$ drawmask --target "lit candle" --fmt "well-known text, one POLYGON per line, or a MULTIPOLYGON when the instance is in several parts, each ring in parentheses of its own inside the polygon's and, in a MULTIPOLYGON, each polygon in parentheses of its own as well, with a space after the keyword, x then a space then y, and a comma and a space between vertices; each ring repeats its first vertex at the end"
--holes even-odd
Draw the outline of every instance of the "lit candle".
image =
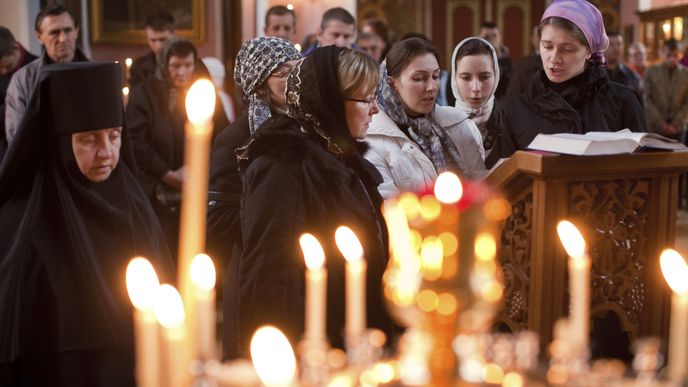
POLYGON ((668 360, 669 376, 671 380, 677 382, 682 385, 688 375, 688 279, 688 266, 682 256, 674 250, 667 249, 662 252, 660 259, 660 264, 662 272, 666 281, 672 290, 672 302, 669 345, 669 356, 668 360))
POLYGON ((216 354, 214 341, 216 328, 215 291, 216 274, 214 265, 212 260, 207 254, 199 254, 192 260, 190 270, 191 280, 194 286, 194 290, 196 305, 197 326, 198 358, 205 361, 210 359, 214 359, 216 354))
POLYGON ((132 62, 133 64, 132 58, 127 58, 125 59, 126 73, 126 79, 128 83, 128 81, 130 77, 132 62))
POLYGON ((128 103, 128 97, 129 91, 130 93, 129 87, 126 86, 122 88, 122 94, 123 104, 125 109, 128 103))
POLYGON ((163 340, 164 365, 161 369, 162 386, 180 387, 189 385, 190 377, 188 372, 189 364, 184 353, 184 342, 186 334, 184 323, 185 319, 184 306, 179 292, 172 286, 168 284, 164 284, 159 286, 155 294, 154 309, 156 318, 158 322, 163 328, 162 336, 163 340))
POLYGON ((582 235, 576 227, 570 221, 560 221, 557 226, 557 231, 560 239, 566 251, 570 258, 568 262, 569 278, 570 306, 570 321, 569 332, 571 336, 572 342, 577 349, 587 351, 588 346, 589 326, 590 294, 590 278, 591 262, 586 250, 586 244, 582 235))
POLYGON ((288 386, 292 385, 296 372, 296 360, 292 347, 282 332, 277 328, 270 326, 263 326, 257 330, 251 340, 250 349, 251 357, 254 367, 259 378, 266 387, 288 386))
POLYGON ((130 261, 126 273, 126 284, 129 296, 134 307, 136 364, 135 368, 137 385, 143 387, 155 387, 160 386, 159 373, 159 356, 158 327, 153 309, 154 294, 159 286, 159 281, 152 265, 146 258, 136 257, 130 261))
MULTIPOLYGON (((196 306, 194 292, 189 273, 192 258, 205 251, 208 171, 212 125, 211 120, 215 105, 215 89, 212 83, 204 78, 195 82, 188 91, 186 98, 186 110, 189 121, 186 126, 184 163, 186 175, 183 183, 180 221, 178 271, 178 282, 186 310, 186 314, 189 318, 187 327, 191 333, 196 333, 196 306)), ((188 356, 197 353, 198 340, 193 340, 189 336, 184 353, 188 356)))
POLYGON ((335 238, 337 246, 346 260, 346 317, 345 332, 347 338, 357 338, 364 334, 366 327, 366 311, 365 306, 366 299, 365 295, 366 291, 366 263, 363 257, 363 249, 358 239, 352 230, 345 226, 339 226, 335 233, 335 238))
POLYGON ((300 237, 299 242, 304 255, 305 262, 307 267, 306 276, 306 289, 305 332, 304 337, 308 340, 326 340, 326 291, 327 271, 324 267, 325 256, 322 247, 317 239, 311 234, 306 233, 300 237))

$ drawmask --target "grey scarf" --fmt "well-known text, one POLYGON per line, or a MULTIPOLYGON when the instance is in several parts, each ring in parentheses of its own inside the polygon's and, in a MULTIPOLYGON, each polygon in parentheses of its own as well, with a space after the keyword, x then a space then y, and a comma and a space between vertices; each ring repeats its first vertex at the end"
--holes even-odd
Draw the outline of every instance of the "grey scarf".
POLYGON ((380 108, 399 126, 408 127, 408 134, 411 140, 418 144, 423 153, 429 158, 438 174, 448 170, 459 173, 465 169, 455 144, 448 138, 446 133, 430 114, 415 118, 407 116, 398 93, 390 86, 385 62, 381 64, 381 79, 377 89, 377 102, 380 108))

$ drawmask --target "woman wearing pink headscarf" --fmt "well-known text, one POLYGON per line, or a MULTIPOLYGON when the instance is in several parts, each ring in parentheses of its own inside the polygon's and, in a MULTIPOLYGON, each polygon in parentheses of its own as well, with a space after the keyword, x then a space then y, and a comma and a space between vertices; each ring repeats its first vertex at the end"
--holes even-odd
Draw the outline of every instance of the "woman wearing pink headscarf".
POLYGON ((506 107, 504 128, 497 139, 500 157, 507 157, 517 150, 526 148, 538 133, 584 133, 590 131, 616 131, 626 128, 636 131, 646 131, 644 113, 638 97, 631 89, 609 80, 604 70, 605 63, 604 52, 608 45, 608 40, 600 11, 586 0, 555 0, 546 10, 538 27, 540 38, 540 54, 544 68, 534 76, 527 90, 506 107))

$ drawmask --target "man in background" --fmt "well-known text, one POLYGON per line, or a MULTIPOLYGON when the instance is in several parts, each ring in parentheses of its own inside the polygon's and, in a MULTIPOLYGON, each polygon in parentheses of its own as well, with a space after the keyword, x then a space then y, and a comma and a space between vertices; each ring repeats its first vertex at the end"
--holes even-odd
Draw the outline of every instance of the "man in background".
POLYGON ((662 53, 662 62, 648 67, 643 80, 644 102, 648 130, 672 138, 678 139, 685 130, 688 122, 688 69, 679 63, 681 54, 676 39, 670 39, 664 42, 662 53))
POLYGON ((643 79, 645 70, 647 66, 647 61, 646 48, 644 44, 639 42, 635 42, 630 45, 628 49, 628 67, 639 75, 641 80, 643 79))
POLYGON ((7 141, 5 137, 5 102, 6 92, 13 74, 19 70, 19 69, 37 58, 36 56, 26 50, 21 44, 17 42, 12 34, 7 28, 0 26, 0 131, 0 162, 2 159, 7 147, 7 141))
POLYGON ((294 36, 296 30, 295 25, 295 15, 294 11, 289 9, 286 6, 280 5, 269 8, 265 16, 264 35, 268 37, 279 37, 291 42, 294 36))
POLYGON ((175 33, 174 20, 173 16, 167 12, 162 11, 146 17, 145 26, 145 31, 147 42, 150 52, 145 55, 135 59, 131 65, 129 83, 131 89, 143 81, 154 76, 157 68, 157 61, 162 47, 166 40, 174 36, 175 33))
POLYGON ((8 144, 11 142, 28 105, 29 99, 37 82, 38 75, 42 67, 55 63, 66 63, 82 61, 88 61, 88 59, 76 45, 79 29, 74 17, 63 5, 51 5, 42 9, 36 17, 34 25, 37 37, 43 48, 43 52, 41 56, 18 70, 12 77, 8 86, 5 101, 5 131, 8 144))
POLYGON ((356 22, 354 17, 346 10, 340 7, 336 7, 328 10, 323 14, 321 24, 316 33, 317 38, 317 42, 309 47, 302 55, 307 56, 318 47, 324 47, 334 45, 339 47, 352 48, 356 34, 356 22))
POLYGON ((623 37, 620 33, 613 31, 609 31, 607 34, 609 41, 609 46, 605 52, 605 56, 607 60, 606 72, 610 80, 627 86, 633 89, 641 97, 640 81, 640 77, 623 63, 624 43, 623 37))
POLYGON ((490 21, 482 22, 479 35, 484 39, 491 43, 495 49, 497 54, 500 73, 500 80, 497 88, 495 92, 495 98, 500 99, 505 95, 509 83, 512 66, 512 60, 510 57, 510 53, 508 48, 502 44, 500 31, 496 23, 490 21))
POLYGON ((357 36, 356 40, 356 44, 360 50, 364 52, 368 55, 374 59, 379 63, 384 59, 382 55, 385 48, 385 43, 380 36, 374 33, 362 33, 357 36))

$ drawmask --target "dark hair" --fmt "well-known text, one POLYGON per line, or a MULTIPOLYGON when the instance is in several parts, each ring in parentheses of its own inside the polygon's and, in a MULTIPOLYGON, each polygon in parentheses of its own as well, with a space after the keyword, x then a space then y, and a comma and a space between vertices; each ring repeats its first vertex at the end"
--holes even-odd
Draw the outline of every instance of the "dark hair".
POLYGON ((40 32, 40 27, 43 19, 47 16, 55 16, 60 15, 64 13, 68 14, 74 23, 74 27, 78 27, 78 20, 74 16, 68 9, 63 6, 59 4, 55 4, 44 7, 37 15, 35 21, 35 31, 40 32))
POLYGON ((675 38, 670 38, 664 42, 663 47, 664 49, 672 51, 677 50, 678 50, 678 43, 675 38))
POLYGON ((461 46, 457 52, 456 57, 456 61, 462 58, 467 56, 480 55, 487 55, 492 61, 493 59, 492 54, 493 50, 489 44, 480 39, 471 39, 461 46))
POLYGON ((582 30, 574 23, 567 19, 560 17, 556 16, 552 16, 542 20, 538 26, 538 33, 541 37, 543 28, 547 25, 561 28, 572 34, 575 39, 585 47, 590 48, 586 37, 582 30))
POLYGON ((619 37, 623 37, 621 33, 617 31, 613 30, 609 31, 607 31, 606 34, 608 38, 619 36, 619 37))
POLYGON ((430 53, 440 62, 439 53, 430 41, 419 38, 409 38, 395 43, 391 48, 386 57, 386 61, 388 76, 395 77, 399 76, 414 58, 420 55, 430 53))
POLYGON ((412 38, 418 38, 427 41, 431 41, 425 34, 418 32, 412 31, 403 35, 399 41, 404 40, 412 38))
POLYGON ((371 27, 373 30, 383 41, 388 42, 389 38, 389 29, 386 23, 382 20, 378 18, 372 18, 365 20, 363 24, 371 27))
POLYGON ((193 54, 194 58, 194 62, 198 60, 197 50, 193 43, 187 40, 183 39, 177 39, 172 42, 167 52, 167 64, 169 64, 169 61, 172 56, 182 57, 186 57, 190 54, 193 54))
POLYGON ((0 26, 0 58, 10 55, 14 52, 15 48, 16 41, 14 37, 11 32, 7 28, 0 26))
POLYGON ((278 16, 291 15, 293 18, 295 24, 296 20, 295 12, 285 6, 281 5, 277 5, 268 9, 268 10, 265 15, 265 25, 267 26, 268 25, 269 17, 273 15, 278 16))
POLYGON ((160 11, 156 13, 148 16, 145 21, 145 27, 151 29, 155 31, 167 31, 165 30, 174 31, 174 23, 175 21, 173 16, 169 13, 165 11, 160 11))
POLYGON ((339 7, 335 7, 327 10, 323 15, 320 27, 322 30, 326 29, 328 23, 332 20, 336 20, 340 21, 345 24, 350 25, 355 25, 355 19, 346 9, 339 7))
POLYGON ((495 22, 491 21, 485 21, 481 24, 480 28, 490 28, 490 29, 494 28, 498 28, 497 24, 495 22))

